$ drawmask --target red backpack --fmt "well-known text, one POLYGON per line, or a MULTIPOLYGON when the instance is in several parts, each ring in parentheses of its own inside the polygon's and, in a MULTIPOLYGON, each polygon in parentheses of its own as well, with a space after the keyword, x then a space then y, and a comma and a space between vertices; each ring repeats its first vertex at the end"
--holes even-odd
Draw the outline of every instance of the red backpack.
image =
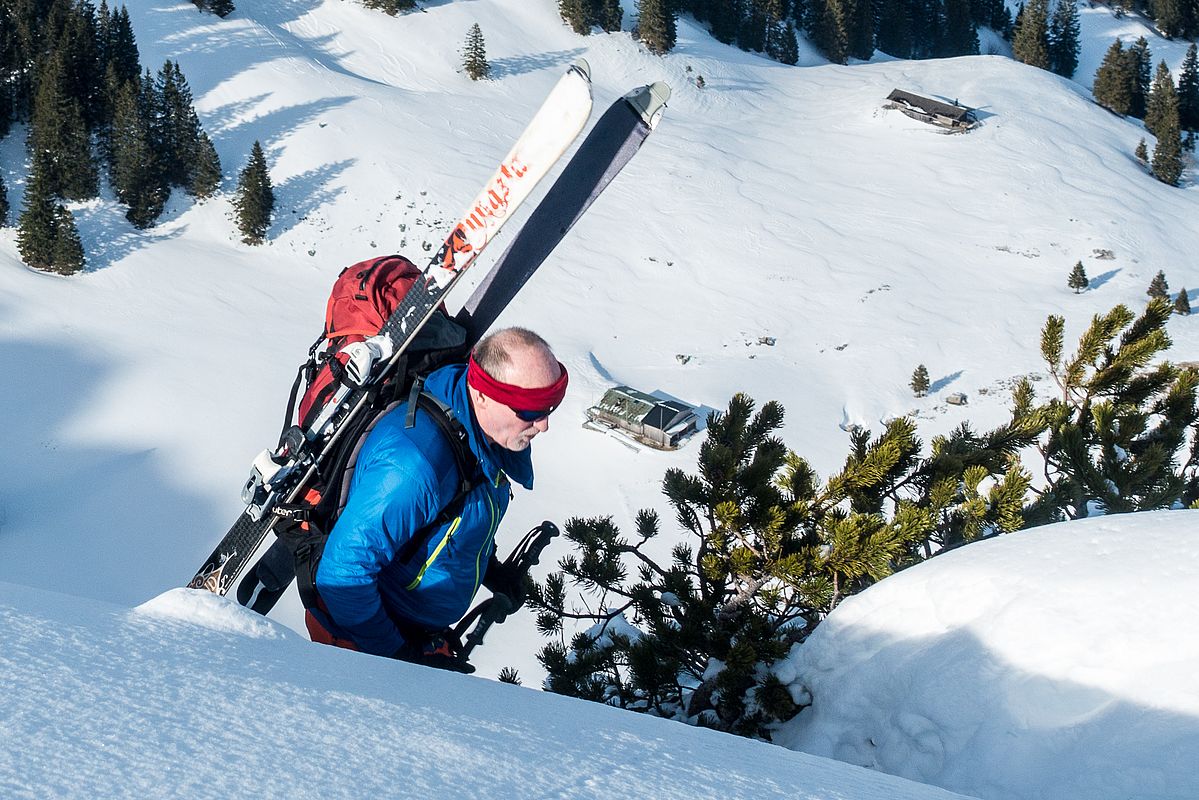
POLYGON ((377 334, 407 292, 421 275, 421 270, 403 256, 389 255, 360 262, 344 269, 334 283, 327 305, 324 332, 310 350, 310 360, 301 368, 288 410, 288 423, 291 418, 296 391, 307 372, 307 388, 300 399, 297 423, 305 430, 335 391, 348 358, 341 352, 347 344, 362 341, 377 334))

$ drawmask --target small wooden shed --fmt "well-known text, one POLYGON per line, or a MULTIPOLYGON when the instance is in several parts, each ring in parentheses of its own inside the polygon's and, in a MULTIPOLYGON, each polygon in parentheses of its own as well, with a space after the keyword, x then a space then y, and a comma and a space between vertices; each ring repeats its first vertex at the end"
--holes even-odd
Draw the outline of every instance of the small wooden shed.
POLYGON ((923 97, 895 88, 888 97, 888 107, 897 108, 906 115, 914 119, 946 128, 953 131, 966 131, 977 122, 976 115, 968 108, 923 97))
POLYGON ((697 430, 698 418, 693 408, 678 401, 662 400, 627 386, 617 386, 607 391, 598 403, 586 411, 589 422, 621 432, 639 442, 658 449, 668 450, 677 449, 682 441, 697 430))

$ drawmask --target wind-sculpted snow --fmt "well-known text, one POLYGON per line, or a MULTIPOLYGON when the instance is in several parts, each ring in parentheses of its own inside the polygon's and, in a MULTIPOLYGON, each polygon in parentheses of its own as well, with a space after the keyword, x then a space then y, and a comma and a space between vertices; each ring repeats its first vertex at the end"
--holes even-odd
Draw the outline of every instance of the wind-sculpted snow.
POLYGON ((233 602, 187 589, 169 593, 130 613, 113 606, 0 583, 0 796, 6 800, 56 798, 352 798, 375 797, 500 798, 790 798, 794 800, 950 800, 955 794, 768 745, 526 689, 315 645, 292 635, 266 637, 233 602))
POLYGON ((177 620, 208 628, 214 631, 236 634, 252 638, 263 638, 274 639, 298 635, 286 627, 211 592, 179 588, 171 590, 136 607, 132 614, 167 620, 177 620))
POLYGON ((814 703, 775 738, 778 743, 991 799, 1116 800, 1139 798, 1188 800, 1199 796, 1195 759, 1199 751, 1199 571, 1199 511, 1173 511, 1102 517, 1019 532, 961 548, 893 576, 843 603, 779 670, 780 677, 810 692, 814 703))

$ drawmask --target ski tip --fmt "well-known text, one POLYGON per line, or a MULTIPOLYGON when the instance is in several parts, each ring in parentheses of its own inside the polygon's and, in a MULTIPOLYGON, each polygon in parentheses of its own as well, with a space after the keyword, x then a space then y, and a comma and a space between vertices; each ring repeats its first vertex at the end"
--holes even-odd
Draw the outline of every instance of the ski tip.
POLYGON ((571 71, 576 71, 589 82, 591 81, 591 69, 589 64, 585 59, 580 57, 571 65, 571 71))
POLYGON ((626 100, 647 125, 652 129, 657 125, 671 95, 671 87, 664 82, 659 81, 652 84, 638 88, 625 96, 626 100))

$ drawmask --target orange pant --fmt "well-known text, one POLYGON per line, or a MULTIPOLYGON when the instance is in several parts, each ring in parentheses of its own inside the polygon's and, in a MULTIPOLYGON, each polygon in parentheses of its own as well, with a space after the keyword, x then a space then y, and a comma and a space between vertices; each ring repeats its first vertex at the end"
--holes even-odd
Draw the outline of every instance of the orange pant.
POLYGON ((311 612, 306 610, 305 615, 305 623, 312 642, 335 646, 359 652, 357 645, 350 640, 335 637, 313 616, 311 612))

